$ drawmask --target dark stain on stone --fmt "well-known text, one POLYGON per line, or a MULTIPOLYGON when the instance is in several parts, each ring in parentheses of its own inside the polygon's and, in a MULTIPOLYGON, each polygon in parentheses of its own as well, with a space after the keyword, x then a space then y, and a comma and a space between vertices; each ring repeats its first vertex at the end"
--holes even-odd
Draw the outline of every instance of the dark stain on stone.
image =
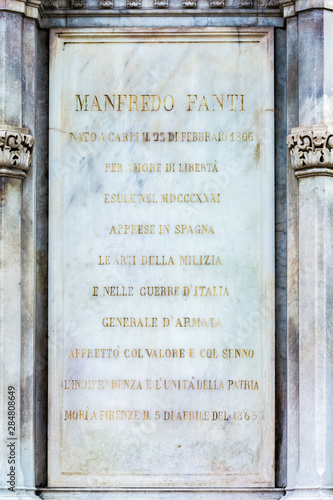
POLYGON ((6 177, 1 177, 0 175, 0 208, 1 210, 4 205, 5 195, 7 184, 8 186, 8 178, 6 177))
POLYGON ((260 149, 260 143, 259 141, 257 145, 256 145, 254 153, 255 160, 258 164, 260 162, 260 158, 261 154, 260 149))

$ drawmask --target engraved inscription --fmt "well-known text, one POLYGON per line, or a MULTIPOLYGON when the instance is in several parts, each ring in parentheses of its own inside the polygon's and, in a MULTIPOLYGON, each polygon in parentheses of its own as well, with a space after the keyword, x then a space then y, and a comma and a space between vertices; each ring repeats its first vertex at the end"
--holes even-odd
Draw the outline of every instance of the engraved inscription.
MULTIPOLYGON (((99 487, 194 487, 274 485, 274 379, 273 375, 274 333, 274 275, 273 130, 273 90, 271 31, 264 28, 233 29, 179 33, 159 31, 149 36, 133 30, 98 34, 83 32, 79 38, 62 33, 53 44, 54 76, 71 64, 71 77, 56 87, 51 107, 50 232, 50 377, 50 454, 59 458, 50 462, 50 486, 95 485, 99 487)), ((141 1, 127 0, 127 8, 141 8, 141 1)), ((197 8, 196 1, 185 0, 182 7, 197 8)), ((210 8, 224 8, 224 2, 213 1, 210 8)), ((100 8, 112 8, 113 4, 99 0, 100 8)), ((169 3, 159 0, 154 8, 166 8, 169 3)))

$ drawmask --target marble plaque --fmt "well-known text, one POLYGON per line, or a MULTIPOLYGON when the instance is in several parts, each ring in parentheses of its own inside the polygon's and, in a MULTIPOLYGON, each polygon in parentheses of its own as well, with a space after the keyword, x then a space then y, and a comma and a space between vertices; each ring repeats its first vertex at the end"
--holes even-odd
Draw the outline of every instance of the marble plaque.
POLYGON ((49 397, 49 486, 145 488, 274 486, 274 165, 273 34, 270 28, 197 29, 189 30, 53 30, 51 38, 50 170, 49 397))

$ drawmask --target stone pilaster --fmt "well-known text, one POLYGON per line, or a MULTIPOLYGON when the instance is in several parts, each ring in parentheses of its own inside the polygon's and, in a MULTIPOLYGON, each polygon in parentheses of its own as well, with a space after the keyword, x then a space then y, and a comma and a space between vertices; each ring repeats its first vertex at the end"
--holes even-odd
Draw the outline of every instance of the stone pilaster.
POLYGON ((22 181, 28 173, 31 163, 34 141, 26 129, 11 128, 2 126, 0 130, 0 275, 0 301, 2 310, 0 315, 1 355, 2 362, 1 393, 2 397, 1 412, 2 429, 1 450, 2 465, 1 470, 1 498, 11 498, 16 494, 8 488, 13 487, 14 491, 22 498, 33 496, 34 489, 31 484, 27 486, 25 475, 21 460, 24 443, 22 437, 23 423, 21 418, 23 394, 21 389, 22 383, 22 290, 21 286, 22 276, 21 238, 22 230, 22 181))
POLYGON ((333 243, 333 126, 319 125, 318 126, 293 128, 287 140, 290 156, 291 166, 298 181, 298 221, 299 295, 298 319, 299 325, 298 350, 298 373, 288 373, 292 378, 289 385, 297 384, 298 402, 290 409, 297 412, 296 436, 290 436, 297 448, 288 450, 297 466, 295 470, 288 478, 288 494, 296 498, 314 499, 333 495, 333 435, 331 423, 333 418, 333 243))
POLYGON ((2 425, 1 454, 2 461, 1 474, 1 498, 12 498, 19 491, 22 498, 30 495, 29 488, 25 488, 25 479, 21 464, 22 433, 21 408, 22 397, 21 386, 22 373, 21 368, 22 345, 21 332, 21 306, 22 302, 21 285, 22 277, 21 254, 21 241, 22 181, 26 176, 30 168, 34 141, 26 129, 12 129, 2 126, 0 130, 0 274, 0 301, 1 305, 0 324, 2 371, 1 381, 2 409, 1 415, 2 425), (13 487, 13 491, 8 488, 13 487))
POLYGON ((35 129, 36 81, 37 11, 31 12, 31 3, 23 1, 10 2, 6 0, 0 3, 0 202, 0 356, 1 360, 0 449, 0 498, 35 498, 36 477, 35 466, 36 460, 34 403, 35 385, 34 375, 35 367, 35 309, 36 305, 35 240, 35 169, 29 172, 33 154, 35 129), (14 483, 14 491, 9 489, 14 483))
POLYGON ((289 136, 287 140, 289 152, 288 188, 288 474, 287 489, 288 497, 314 499, 333 495, 333 433, 331 429, 333 418, 333 250, 333 125, 333 72, 330 64, 333 27, 333 3, 326 0, 282 0, 281 4, 286 21, 288 78, 287 85, 287 108, 289 136))

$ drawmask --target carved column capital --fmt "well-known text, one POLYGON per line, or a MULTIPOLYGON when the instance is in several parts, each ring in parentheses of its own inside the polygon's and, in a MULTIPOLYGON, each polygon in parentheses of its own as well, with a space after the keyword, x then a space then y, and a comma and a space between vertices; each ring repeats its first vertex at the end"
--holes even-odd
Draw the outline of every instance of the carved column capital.
POLYGON ((307 128, 296 128, 292 129, 292 133, 287 137, 287 143, 290 154, 292 167, 297 178, 313 176, 333 176, 333 125, 329 126, 325 125, 320 125, 307 128))
POLYGON ((0 125, 0 177, 11 177, 24 179, 26 176, 31 164, 34 144, 34 138, 28 134, 28 129, 22 129, 0 125))

